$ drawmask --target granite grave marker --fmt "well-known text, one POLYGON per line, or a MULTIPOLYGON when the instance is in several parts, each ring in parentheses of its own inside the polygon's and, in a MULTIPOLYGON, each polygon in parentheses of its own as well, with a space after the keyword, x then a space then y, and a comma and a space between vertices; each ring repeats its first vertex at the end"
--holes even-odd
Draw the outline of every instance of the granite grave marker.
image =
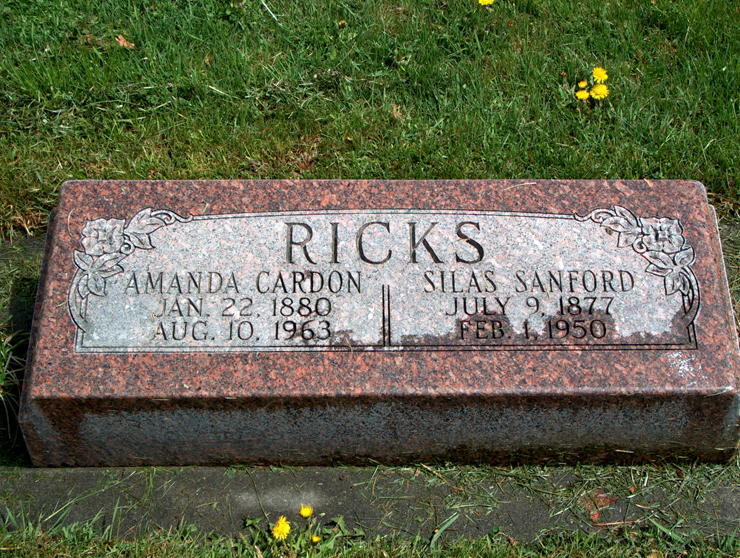
POLYGON ((554 455, 597 456, 677 454, 719 460, 732 453, 738 438, 738 347, 715 216, 701 184, 687 181, 214 181, 174 182, 81 181, 65 183, 49 229, 22 403, 22 427, 35 465, 225 464, 234 462, 325 463, 337 460, 484 459, 554 455))

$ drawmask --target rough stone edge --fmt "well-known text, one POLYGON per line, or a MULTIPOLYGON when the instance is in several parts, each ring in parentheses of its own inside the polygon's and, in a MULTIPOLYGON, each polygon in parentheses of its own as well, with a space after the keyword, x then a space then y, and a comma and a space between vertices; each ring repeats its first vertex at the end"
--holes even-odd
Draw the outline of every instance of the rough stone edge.
POLYGON ((50 214, 45 236, 44 251, 34 303, 33 317, 30 334, 23 382, 19 404, 18 422, 33 465, 37 467, 41 465, 34 457, 43 446, 40 441, 33 417, 41 418, 39 414, 29 402, 29 395, 32 385, 32 376, 31 371, 36 358, 35 347, 38 336, 38 327, 44 308, 44 295, 49 279, 50 258, 46 256, 52 250, 57 222, 58 211, 55 207, 50 214))

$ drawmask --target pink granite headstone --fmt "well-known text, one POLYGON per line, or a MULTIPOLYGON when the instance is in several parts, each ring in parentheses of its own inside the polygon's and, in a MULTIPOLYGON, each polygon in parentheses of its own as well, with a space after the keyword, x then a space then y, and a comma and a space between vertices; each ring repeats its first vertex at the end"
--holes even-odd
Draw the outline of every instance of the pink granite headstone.
POLYGON ((677 455, 719 460, 731 455, 738 440, 738 345, 714 211, 701 184, 687 181, 82 181, 65 183, 49 229, 21 410, 22 427, 35 465, 95 465, 360 462, 368 458, 387 462, 434 458, 476 460, 561 456, 572 458, 677 455))

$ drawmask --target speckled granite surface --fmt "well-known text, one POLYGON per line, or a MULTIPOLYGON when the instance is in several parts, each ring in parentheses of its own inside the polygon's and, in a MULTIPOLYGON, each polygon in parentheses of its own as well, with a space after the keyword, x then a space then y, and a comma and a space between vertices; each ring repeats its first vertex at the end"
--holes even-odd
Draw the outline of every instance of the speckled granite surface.
POLYGON ((738 348, 715 217, 702 185, 688 181, 290 181, 104 182, 67 182, 49 228, 20 417, 32 459, 38 465, 220 464, 237 462, 322 463, 371 459, 390 462, 434 458, 480 461, 559 455, 605 459, 670 454, 720 460, 732 454, 738 438, 738 348), (465 287, 447 282, 455 271, 465 287))

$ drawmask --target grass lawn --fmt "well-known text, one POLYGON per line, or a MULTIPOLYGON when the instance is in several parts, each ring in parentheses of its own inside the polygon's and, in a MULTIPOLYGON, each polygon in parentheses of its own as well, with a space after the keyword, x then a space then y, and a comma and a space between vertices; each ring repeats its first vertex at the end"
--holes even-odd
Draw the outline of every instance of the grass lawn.
POLYGON ((19 535, 0 537, 3 556, 23 558, 49 558, 63 556, 150 558, 232 558, 236 556, 262 557, 337 556, 356 558, 400 556, 409 557, 445 556, 461 558, 479 557, 504 558, 519 558, 545 556, 552 558, 625 558, 630 557, 663 558, 671 556, 737 556, 738 547, 734 540, 724 540, 718 547, 699 541, 681 547, 661 540, 660 536, 644 537, 645 545, 626 539, 619 544, 599 538, 580 535, 568 536, 545 536, 537 544, 513 545, 498 537, 488 537, 476 540, 461 540, 448 546, 430 548, 428 541, 405 541, 381 540, 337 545, 332 549, 316 545, 310 550, 297 551, 288 545, 272 543, 260 549, 245 539, 197 538, 188 530, 147 535, 133 541, 108 538, 83 526, 76 527, 50 534, 30 529, 19 535))
MULTIPOLYGON (((736 303, 740 267, 740 3, 715 0, 498 0, 484 7, 475 0, 188 0, 5 0, 0 3, 0 241, 0 349, 2 400, 10 420, 0 411, 0 422, 12 424, 13 400, 23 365, 25 330, 10 322, 8 308, 31 308, 39 265, 38 252, 26 250, 28 235, 42 236, 61 183, 67 179, 332 178, 527 178, 692 179, 704 182, 721 217, 728 270, 736 303), (575 95, 583 79, 591 89, 594 66, 608 71, 606 98, 579 100, 575 95)), ((516 556, 738 555, 734 537, 695 536, 678 526, 656 522, 643 529, 616 529, 605 536, 549 535, 535 543, 515 545, 499 536, 442 547, 438 541, 359 540, 345 536, 312 549, 320 555, 375 556, 430 554, 516 556)), ((6 520, 0 546, 2 556, 260 556, 242 540, 193 538, 187 533, 154 534, 129 542, 100 534, 90 525, 47 531, 6 520)), ((643 477, 644 467, 604 467, 598 475, 626 491, 630 476, 643 477)), ((0 463, 25 463, 12 426, 6 425, 0 463)), ((696 463, 689 478, 696 491, 718 469, 696 463)), ((260 552, 269 555, 304 555, 308 550, 265 543, 260 552)), ((721 474, 733 479, 740 475, 732 463, 721 474)), ((533 469, 519 466, 516 473, 526 479, 533 469)))

